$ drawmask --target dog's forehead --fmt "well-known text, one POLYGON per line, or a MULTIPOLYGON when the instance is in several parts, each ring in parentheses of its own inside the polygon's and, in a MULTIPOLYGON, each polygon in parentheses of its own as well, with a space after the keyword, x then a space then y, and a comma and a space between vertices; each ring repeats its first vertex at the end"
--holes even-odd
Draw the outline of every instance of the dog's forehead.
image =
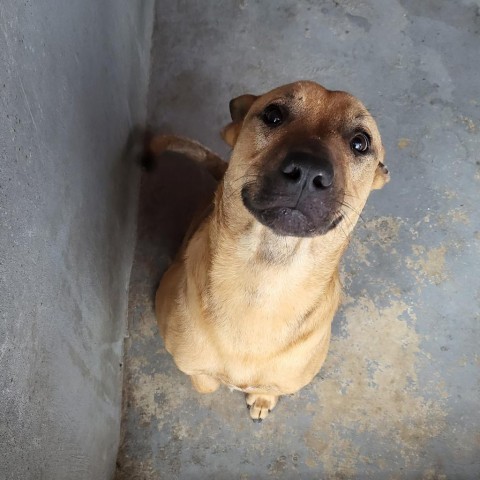
POLYGON ((261 103, 265 105, 272 102, 279 101, 286 104, 293 110, 315 123, 327 121, 330 125, 340 123, 344 125, 347 123, 357 123, 361 120, 368 124, 376 124, 366 108, 361 101, 354 96, 346 92, 329 90, 319 84, 309 81, 299 81, 274 89, 261 97, 261 103))

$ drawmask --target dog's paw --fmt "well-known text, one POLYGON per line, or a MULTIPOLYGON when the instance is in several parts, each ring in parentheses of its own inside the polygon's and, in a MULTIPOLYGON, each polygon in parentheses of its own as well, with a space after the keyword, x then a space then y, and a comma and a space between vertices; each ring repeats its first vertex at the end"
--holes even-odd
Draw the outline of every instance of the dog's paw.
POLYGON ((208 393, 212 393, 218 389, 220 385, 219 381, 212 377, 207 375, 193 375, 189 378, 191 378, 192 383, 197 392, 206 394, 208 393))
POLYGON ((247 394, 245 398, 246 398, 247 408, 249 408, 250 416, 254 422, 260 422, 267 417, 270 412, 276 405, 278 401, 278 397, 277 396, 261 394, 247 394))

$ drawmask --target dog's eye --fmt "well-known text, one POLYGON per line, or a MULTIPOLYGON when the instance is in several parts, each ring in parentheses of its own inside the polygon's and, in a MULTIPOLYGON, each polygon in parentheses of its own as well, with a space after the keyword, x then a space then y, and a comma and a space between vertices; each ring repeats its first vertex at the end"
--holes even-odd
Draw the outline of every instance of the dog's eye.
POLYGON ((359 132, 351 139, 350 144, 351 149, 356 153, 364 154, 368 152, 370 145, 370 140, 369 136, 365 133, 359 132))
POLYGON ((279 106, 273 104, 268 106, 264 111, 262 115, 262 119, 265 124, 274 127, 278 126, 283 123, 284 119, 284 114, 279 106))

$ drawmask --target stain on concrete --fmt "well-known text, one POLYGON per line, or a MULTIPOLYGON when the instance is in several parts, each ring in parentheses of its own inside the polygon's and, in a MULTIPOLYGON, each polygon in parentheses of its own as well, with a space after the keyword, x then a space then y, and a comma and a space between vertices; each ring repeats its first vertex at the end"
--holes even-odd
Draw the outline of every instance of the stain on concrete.
POLYGON ((447 480, 447 476, 443 473, 441 473, 441 469, 434 468, 430 468, 426 470, 425 470, 422 475, 422 480, 447 480))
POLYGON ((479 129, 478 125, 474 122, 474 120, 466 116, 462 115, 458 117, 460 121, 466 128, 469 133, 474 134, 478 133, 479 129))
POLYGON ((406 467, 415 465, 421 460, 420 453, 423 446, 445 429, 445 404, 440 391, 437 400, 425 399, 420 392, 416 373, 421 357, 421 339, 415 330, 416 319, 411 307, 401 301, 394 301, 386 308, 378 308, 373 299, 366 297, 360 299, 346 298, 345 319, 340 335, 333 340, 323 381, 315 383, 314 389, 318 400, 307 407, 313 414, 311 427, 304 437, 310 451, 310 464, 321 464, 328 479, 340 474, 352 479, 362 464, 374 464, 381 470, 388 466, 383 458, 369 459, 357 444, 345 437, 345 432, 355 431, 358 436, 367 435, 370 441, 377 444, 390 443, 388 449, 400 451, 406 467))
POLYGON ((447 279, 447 273, 445 267, 446 262, 445 257, 447 250, 446 246, 443 245, 435 248, 428 248, 421 245, 412 245, 413 256, 405 259, 406 266, 418 274, 417 279, 422 282, 427 280, 438 286, 447 279))
POLYGON ((411 144, 411 140, 407 138, 400 138, 397 143, 397 145, 399 149, 403 149, 407 147, 411 144))
POLYGON ((369 256, 375 256, 376 251, 379 249, 392 255, 396 255, 395 244, 398 239, 399 233, 401 228, 406 228, 405 222, 401 218, 389 217, 380 217, 373 219, 367 220, 362 217, 358 224, 357 228, 361 229, 365 234, 361 237, 357 235, 353 235, 350 246, 354 253, 357 261, 363 263, 368 266, 370 265, 369 256))
POLYGON ((369 20, 363 16, 355 15, 348 13, 347 12, 346 17, 352 24, 353 25, 360 28, 366 32, 369 32, 371 28, 371 24, 369 20))

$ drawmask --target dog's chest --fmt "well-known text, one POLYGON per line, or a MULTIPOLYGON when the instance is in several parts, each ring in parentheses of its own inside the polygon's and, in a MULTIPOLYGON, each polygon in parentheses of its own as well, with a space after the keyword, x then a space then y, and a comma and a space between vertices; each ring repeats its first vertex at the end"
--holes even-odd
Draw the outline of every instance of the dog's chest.
POLYGON ((258 255, 249 254, 239 251, 233 255, 220 261, 214 266, 210 276, 210 292, 215 292, 215 295, 210 297, 210 303, 216 303, 216 309, 220 309, 222 316, 247 317, 260 315, 266 317, 273 315, 278 316, 280 312, 287 316, 295 309, 295 305, 302 301, 303 296, 308 293, 314 261, 300 254, 290 259, 288 263, 263 261, 258 259, 258 255))
POLYGON ((241 275, 235 279, 218 281, 211 290, 216 294, 208 298, 208 309, 216 325, 226 331, 225 340, 229 339, 248 340, 247 344, 254 344, 257 348, 262 349, 271 345, 272 341, 282 335, 284 329, 301 317, 307 307, 317 300, 319 293, 317 289, 307 288, 307 282, 300 278, 293 276, 252 271, 241 275))

